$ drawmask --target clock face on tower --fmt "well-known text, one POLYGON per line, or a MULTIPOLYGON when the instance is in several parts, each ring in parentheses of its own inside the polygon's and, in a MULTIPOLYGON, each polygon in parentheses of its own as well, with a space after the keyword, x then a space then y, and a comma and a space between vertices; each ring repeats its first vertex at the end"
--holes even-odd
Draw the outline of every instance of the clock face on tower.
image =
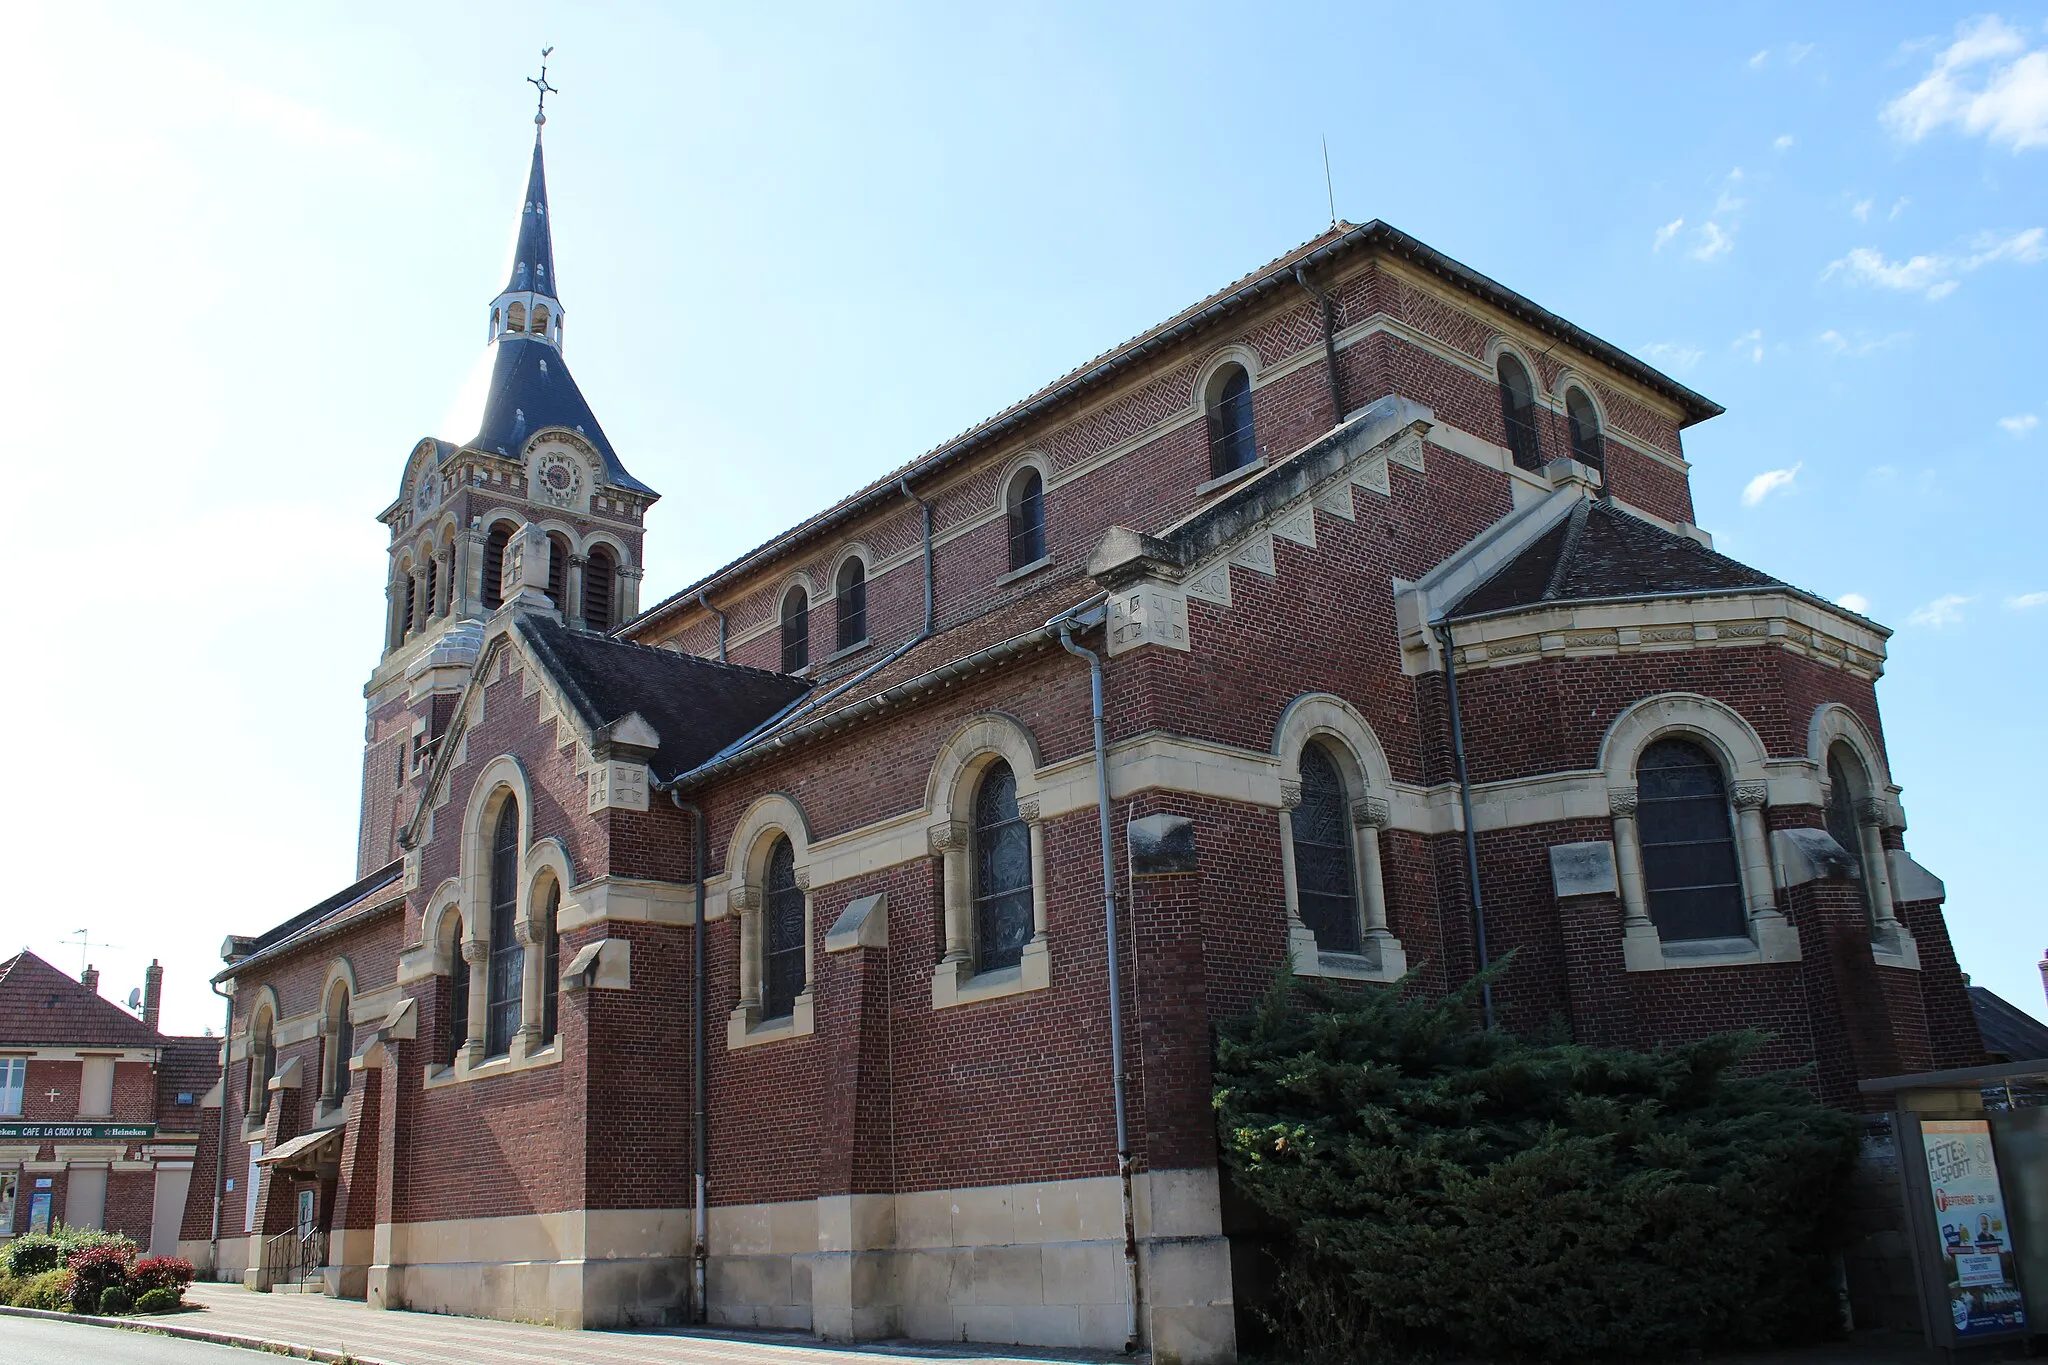
POLYGON ((581 461, 569 452, 553 449, 541 452, 535 464, 534 491, 539 498, 561 507, 569 508, 580 505, 584 477, 581 461))
POLYGON ((418 511, 422 513, 430 511, 438 500, 438 480, 433 470, 426 470, 421 473, 415 495, 415 504, 418 511))

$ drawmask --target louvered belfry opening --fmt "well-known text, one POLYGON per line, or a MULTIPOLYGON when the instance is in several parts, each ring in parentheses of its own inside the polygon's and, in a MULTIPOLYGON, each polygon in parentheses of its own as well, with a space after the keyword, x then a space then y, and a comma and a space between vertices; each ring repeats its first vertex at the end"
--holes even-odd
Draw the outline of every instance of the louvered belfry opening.
POLYGON ((505 599, 504 574, 507 548, 514 528, 508 523, 500 521, 491 527, 484 544, 481 586, 483 605, 493 611, 502 606, 505 599))
POLYGON ((570 553, 567 541, 558 534, 550 533, 548 537, 549 555, 547 586, 548 595, 558 610, 566 611, 568 605, 566 587, 568 561, 570 553))
POLYGON ((585 566, 583 588, 583 615, 586 628, 601 632, 608 632, 615 623, 613 618, 615 561, 612 553, 607 547, 597 546, 592 549, 585 566))

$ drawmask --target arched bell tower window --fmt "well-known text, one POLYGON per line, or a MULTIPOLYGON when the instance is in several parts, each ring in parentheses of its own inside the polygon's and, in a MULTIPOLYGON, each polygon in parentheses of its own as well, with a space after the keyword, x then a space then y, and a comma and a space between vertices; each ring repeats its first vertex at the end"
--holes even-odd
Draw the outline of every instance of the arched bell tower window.
POLYGON ((508 330, 515 332, 523 332, 526 328, 526 311, 524 305, 518 302, 513 302, 507 307, 507 322, 508 330))
POLYGON ((439 581, 438 560, 430 554, 425 561, 424 601, 421 616, 422 625, 437 615, 439 581))
POLYGON ((1046 553, 1043 479, 1038 469, 1026 466, 1012 479, 1006 498, 1010 568, 1014 571, 1043 559, 1046 553))
POLYGON ((501 807, 493 835, 490 860, 485 1056, 506 1055, 519 1024, 522 1001, 524 950, 515 933, 519 848, 519 806, 516 798, 508 796, 501 807))
POLYGON ((481 587, 484 607, 493 611, 504 604, 504 576, 506 553, 514 527, 509 522, 500 521, 491 527, 484 544, 481 587))
POLYGON ((866 565, 859 555, 851 555, 840 565, 835 582, 836 616, 836 647, 844 651, 868 639, 867 612, 867 586, 866 565))
POLYGON ((763 891, 764 936, 763 941, 763 1019, 777 1019, 792 1016, 796 999, 805 987, 805 919, 804 892, 796 880, 793 845, 785 835, 777 839, 768 856, 763 891))
POLYGON ((1663 941, 1743 937, 1748 932, 1730 803, 1721 763, 1699 744, 1684 738, 1666 738, 1648 745, 1638 761, 1638 836, 1649 915, 1663 941))
POLYGON ((1233 364, 1224 367, 1210 380, 1206 407, 1212 477, 1219 477, 1253 462, 1257 457, 1250 378, 1243 366, 1233 364))
POLYGON ((1503 353, 1499 359, 1497 373, 1504 425, 1515 466, 1529 470, 1540 470, 1542 466, 1533 387, 1527 369, 1516 356, 1503 353))
POLYGON ((781 672, 795 673, 809 664, 809 604, 807 591, 800 584, 792 587, 783 599, 780 615, 781 637, 781 672))
POLYGON ((1595 469, 1604 470, 1604 449, 1597 410, 1583 389, 1573 388, 1566 393, 1566 408, 1571 440, 1573 458, 1583 464, 1595 469))
POLYGON ((550 315, 547 306, 537 304, 533 310, 531 330, 532 334, 543 336, 547 333, 550 315))
POLYGON ((608 632, 613 626, 615 560, 609 547, 598 545, 591 550, 584 569, 583 613, 585 626, 593 631, 608 632))
POLYGON ((567 573, 570 551, 567 541, 557 533, 550 533, 548 537, 549 553, 547 585, 547 593, 557 609, 566 611, 568 602, 566 589, 567 573))

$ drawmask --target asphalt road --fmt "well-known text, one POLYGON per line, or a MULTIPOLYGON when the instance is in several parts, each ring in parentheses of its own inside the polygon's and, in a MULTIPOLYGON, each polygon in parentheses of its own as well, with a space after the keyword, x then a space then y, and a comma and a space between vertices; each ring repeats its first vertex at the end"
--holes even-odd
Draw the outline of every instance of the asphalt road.
POLYGON ((0 1317, 0 1365, 254 1365, 263 1355, 237 1348, 135 1332, 42 1320, 0 1317))

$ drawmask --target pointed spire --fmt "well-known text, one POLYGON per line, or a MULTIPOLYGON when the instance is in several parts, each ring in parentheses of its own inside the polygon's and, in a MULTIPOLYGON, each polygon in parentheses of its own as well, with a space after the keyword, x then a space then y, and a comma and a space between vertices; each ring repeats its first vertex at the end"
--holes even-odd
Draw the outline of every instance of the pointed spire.
POLYGON ((557 298, 548 210, 541 130, 537 127, 514 261, 504 293, 528 291, 557 298))

